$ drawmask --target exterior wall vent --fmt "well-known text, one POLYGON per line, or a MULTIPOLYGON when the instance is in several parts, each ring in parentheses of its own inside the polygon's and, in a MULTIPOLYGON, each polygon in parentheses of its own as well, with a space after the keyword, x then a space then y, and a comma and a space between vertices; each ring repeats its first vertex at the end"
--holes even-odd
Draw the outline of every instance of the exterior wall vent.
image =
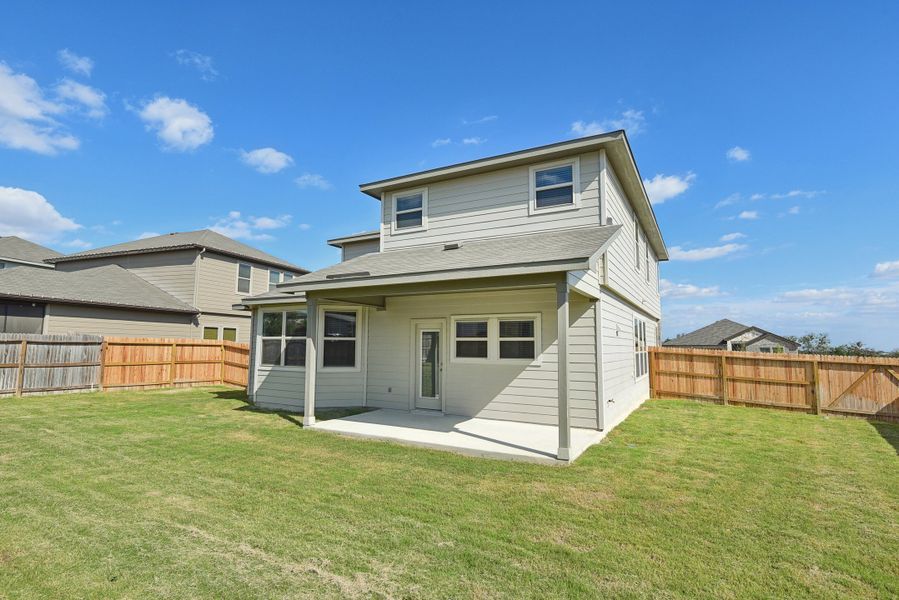
POLYGON ((446 250, 453 250, 460 249, 463 245, 459 242, 452 242, 454 243, 449 243, 444 245, 443 249, 446 250))

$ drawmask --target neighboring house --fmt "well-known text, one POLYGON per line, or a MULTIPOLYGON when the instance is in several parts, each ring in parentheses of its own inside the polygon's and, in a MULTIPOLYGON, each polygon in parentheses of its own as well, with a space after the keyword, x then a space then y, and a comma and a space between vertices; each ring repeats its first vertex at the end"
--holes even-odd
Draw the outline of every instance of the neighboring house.
POLYGON ((0 278, 0 296, 9 302, 33 305, 29 315, 42 314, 44 333, 91 333, 116 336, 204 338, 248 342, 250 338, 250 319, 246 313, 234 310, 231 306, 246 294, 258 294, 307 270, 209 230, 201 230, 152 237, 68 255, 58 255, 47 258, 45 262, 54 267, 29 283, 27 274, 14 278, 0 278), (130 294, 142 294, 150 288, 151 307, 130 294), (116 267, 103 272, 99 267, 116 267))
POLYGON ((37 244, 15 236, 0 237, 0 269, 6 269, 23 266, 39 268, 52 269, 52 265, 46 264, 45 260, 62 256, 62 254, 37 244))
MULTIPOLYGON (((273 291, 243 299, 242 306, 252 311, 254 324, 249 392, 258 406, 304 412, 304 424, 314 425, 316 407, 363 406, 479 417, 559 426, 558 458, 569 460, 571 428, 611 429, 649 396, 647 347, 657 344, 661 314, 658 263, 669 256, 623 130, 363 184, 361 191, 382 203, 378 250, 374 251, 374 233, 365 234, 369 252, 282 284, 273 291)), ((359 236, 331 240, 345 250, 359 236)))
POLYGON ((341 249, 341 261, 346 261, 365 254, 376 253, 380 251, 380 231, 376 230, 328 240, 328 244, 334 247, 341 249))
POLYGON ((727 319, 723 319, 692 332, 680 335, 663 343, 667 347, 688 347, 706 349, 713 349, 770 353, 797 353, 799 344, 789 339, 753 326, 747 326, 727 319))

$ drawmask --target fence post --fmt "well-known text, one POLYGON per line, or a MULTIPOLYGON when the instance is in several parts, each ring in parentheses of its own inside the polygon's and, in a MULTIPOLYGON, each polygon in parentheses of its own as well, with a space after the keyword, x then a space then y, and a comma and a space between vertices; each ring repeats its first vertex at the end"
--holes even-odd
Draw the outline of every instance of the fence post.
POLYGON ((656 374, 655 373, 656 369, 655 364, 656 357, 652 347, 649 350, 649 374, 650 394, 650 398, 656 398, 656 389, 657 385, 655 379, 656 374))
POLYGON ((175 380, 176 363, 177 347, 177 342, 173 342, 171 346, 170 372, 169 377, 169 382, 173 387, 175 380))
POLYGON ((220 345, 220 384, 224 385, 225 379, 225 345, 223 339, 220 345))
POLYGON ((721 394, 722 400, 724 405, 728 405, 727 382, 726 365, 726 361, 727 355, 721 354, 719 365, 720 375, 721 394))
POLYGON ((107 350, 107 343, 105 337, 100 344, 100 352, 99 383, 99 391, 104 391, 104 381, 105 369, 107 350))
POLYGON ((19 360, 18 364, 17 381, 15 395, 17 396, 21 396, 23 392, 27 349, 27 340, 23 339, 21 343, 19 360))
POLYGON ((812 391, 813 401, 813 406, 815 414, 820 415, 822 414, 822 405, 821 407, 822 400, 820 396, 819 373, 819 364, 818 360, 812 360, 812 383, 813 387, 812 391))

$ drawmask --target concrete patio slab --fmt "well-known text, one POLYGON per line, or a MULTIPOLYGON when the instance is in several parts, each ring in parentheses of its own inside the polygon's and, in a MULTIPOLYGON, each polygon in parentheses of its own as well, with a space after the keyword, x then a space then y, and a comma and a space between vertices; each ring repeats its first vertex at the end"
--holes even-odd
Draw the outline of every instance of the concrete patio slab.
MULTIPOLYGON (((520 423, 477 418, 384 409, 377 410, 337 419, 316 422, 314 429, 356 437, 382 439, 418 446, 482 457, 553 464, 567 464, 555 458, 558 447, 558 430, 556 426, 520 423)), ((571 462, 605 436, 604 432, 594 430, 571 428, 571 462)))

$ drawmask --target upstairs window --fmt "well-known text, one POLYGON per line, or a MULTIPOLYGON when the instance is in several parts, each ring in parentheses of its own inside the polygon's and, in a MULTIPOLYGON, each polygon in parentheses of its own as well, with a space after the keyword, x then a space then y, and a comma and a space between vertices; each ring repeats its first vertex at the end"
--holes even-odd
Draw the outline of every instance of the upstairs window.
POLYGON ((530 204, 531 212, 559 210, 565 210, 575 207, 579 200, 577 185, 579 177, 579 162, 575 160, 531 167, 530 172, 531 199, 530 204))
POLYGON ((411 231, 420 230, 426 228, 427 220, 427 189, 410 191, 393 194, 394 221, 393 225, 394 231, 411 231))
POLYGON ((243 263, 238 264, 237 281, 237 292, 243 294, 251 294, 252 265, 243 263))
POLYGON ((639 271, 641 267, 640 237, 640 230, 636 215, 636 214, 633 215, 634 235, 634 242, 635 260, 636 270, 639 271))

